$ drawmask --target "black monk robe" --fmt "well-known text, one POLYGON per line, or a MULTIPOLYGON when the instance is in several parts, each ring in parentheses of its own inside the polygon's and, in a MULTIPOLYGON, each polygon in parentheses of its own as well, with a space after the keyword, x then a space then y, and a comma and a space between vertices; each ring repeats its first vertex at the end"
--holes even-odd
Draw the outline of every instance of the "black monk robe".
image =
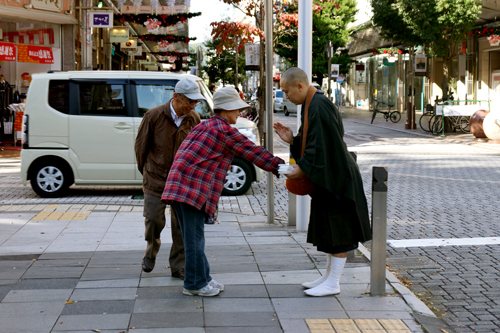
MULTIPOLYGON (((307 241, 318 247, 319 251, 330 253, 344 252, 345 248, 358 243, 367 241, 371 239, 371 230, 366 198, 364 192, 362 180, 358 166, 349 152, 343 139, 344 131, 341 116, 336 106, 326 97, 322 91, 318 90, 310 103, 308 114, 309 122, 304 156, 300 157, 302 125, 290 148, 292 155, 310 180, 314 182, 316 186, 311 196, 311 212, 307 237, 307 241)), ((302 124, 303 124, 305 103, 302 107, 302 124)))

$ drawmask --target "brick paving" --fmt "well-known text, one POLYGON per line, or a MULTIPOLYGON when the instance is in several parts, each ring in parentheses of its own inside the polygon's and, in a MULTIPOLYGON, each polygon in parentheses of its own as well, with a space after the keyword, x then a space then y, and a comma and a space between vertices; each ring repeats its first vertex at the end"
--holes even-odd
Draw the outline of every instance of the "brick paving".
MULTIPOLYGON (((376 166, 387 166, 389 171, 388 191, 388 239, 500 237, 500 208, 495 201, 500 195, 500 150, 498 146, 474 140, 473 135, 450 135, 445 139, 430 136, 420 131, 404 131, 404 119, 398 124, 385 123, 379 119, 372 127, 365 115, 345 115, 346 140, 349 149, 358 153, 358 163, 361 170, 369 205, 371 200, 371 167, 376 166)), ((394 248, 387 245, 388 264, 391 270, 457 332, 500 332, 500 281, 499 266, 500 256, 499 245, 394 248)), ((42 211, 52 204, 67 205, 69 211, 73 205, 95 205, 95 210, 120 209, 127 207, 140 210, 143 201, 130 199, 141 190, 137 187, 75 187, 68 197, 60 199, 41 199, 32 192, 30 187, 20 186, 18 174, 2 173, 0 168, 0 210, 23 211, 42 211)), ((256 182, 245 196, 220 198, 219 210, 252 215, 265 215, 267 211, 267 197, 266 176, 260 182, 256 182)), ((275 217, 286 223, 288 194, 282 180, 275 180, 275 217)), ((277 113, 276 118, 282 122, 295 123, 296 117, 284 117, 277 113)), ((276 140, 277 148, 275 152, 284 153, 287 149, 276 140)))

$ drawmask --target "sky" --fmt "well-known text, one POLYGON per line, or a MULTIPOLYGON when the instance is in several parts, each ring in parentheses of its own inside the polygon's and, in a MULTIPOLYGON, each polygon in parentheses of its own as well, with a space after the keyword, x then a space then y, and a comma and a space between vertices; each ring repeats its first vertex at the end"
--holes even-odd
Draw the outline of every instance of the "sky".
POLYGON ((225 18, 229 17, 235 20, 243 20, 243 15, 240 11, 236 10, 231 6, 226 4, 221 0, 191 0, 191 5, 190 12, 202 12, 201 16, 196 17, 189 19, 189 37, 196 37, 197 39, 194 43, 200 43, 211 39, 211 30, 210 23, 213 22, 220 21, 225 18))

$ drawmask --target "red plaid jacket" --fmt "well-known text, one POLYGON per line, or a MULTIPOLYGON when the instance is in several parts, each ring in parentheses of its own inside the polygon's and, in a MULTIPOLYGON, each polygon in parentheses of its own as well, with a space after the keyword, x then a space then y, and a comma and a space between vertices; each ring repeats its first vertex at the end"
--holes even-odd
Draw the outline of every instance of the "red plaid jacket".
POLYGON ((262 147, 256 145, 235 128, 231 126, 227 120, 219 115, 215 115, 210 119, 201 123, 194 128, 180 146, 169 173, 161 199, 166 202, 176 201, 185 203, 201 210, 206 203, 205 211, 210 217, 216 209, 224 185, 227 172, 235 155, 242 157, 264 170, 273 172, 277 176, 278 165, 285 163, 282 159, 275 157, 262 147))

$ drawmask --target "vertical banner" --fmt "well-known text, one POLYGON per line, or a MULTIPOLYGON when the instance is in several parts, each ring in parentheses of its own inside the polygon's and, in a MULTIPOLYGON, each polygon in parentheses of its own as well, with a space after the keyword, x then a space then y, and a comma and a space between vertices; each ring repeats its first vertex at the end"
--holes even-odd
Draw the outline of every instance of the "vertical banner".
POLYGON ((254 70, 258 71, 260 68, 260 45, 258 44, 247 43, 246 45, 245 43, 245 56, 246 70, 254 70))
POLYGON ((1 43, 0 41, 0 61, 15 61, 16 59, 16 46, 15 44, 7 43, 1 43))

